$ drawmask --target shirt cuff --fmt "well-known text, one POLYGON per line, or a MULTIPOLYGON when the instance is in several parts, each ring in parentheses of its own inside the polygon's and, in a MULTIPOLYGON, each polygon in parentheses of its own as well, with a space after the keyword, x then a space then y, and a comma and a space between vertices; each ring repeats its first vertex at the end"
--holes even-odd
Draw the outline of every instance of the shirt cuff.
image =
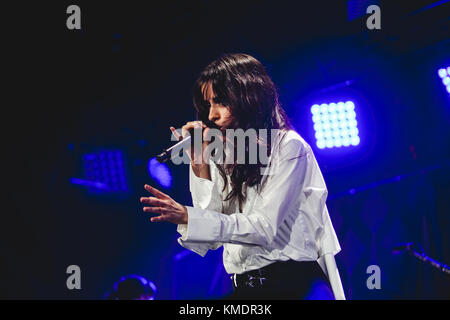
POLYGON ((221 211, 222 207, 222 200, 216 184, 212 181, 208 179, 197 177, 193 171, 192 166, 188 166, 190 167, 190 189, 193 203, 194 207, 198 207, 204 209, 208 209, 216 211, 221 211))
POLYGON ((177 232, 181 235, 181 239, 184 240, 186 239, 187 235, 187 224, 178 224, 177 228, 177 232))
POLYGON ((188 225, 179 225, 178 229, 181 235, 182 235, 182 241, 214 242, 224 240, 221 239, 222 221, 219 216, 221 214, 213 211, 187 206, 188 214, 188 225))
POLYGON ((180 224, 177 226, 177 230, 180 234, 182 236, 178 238, 177 241, 181 246, 189 250, 198 254, 203 257, 205 256, 209 249, 217 250, 222 244, 219 242, 201 242, 189 241, 189 239, 187 239, 188 225, 189 224, 180 224))

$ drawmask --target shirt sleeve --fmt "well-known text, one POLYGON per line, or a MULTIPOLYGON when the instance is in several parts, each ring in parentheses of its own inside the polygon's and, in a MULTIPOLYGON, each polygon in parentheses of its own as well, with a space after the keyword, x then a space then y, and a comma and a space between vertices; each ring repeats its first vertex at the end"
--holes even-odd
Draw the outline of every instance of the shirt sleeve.
MULTIPOLYGON (((188 207, 188 221, 185 240, 195 242, 207 242, 240 243, 260 245, 267 245, 271 243, 276 235, 278 228, 284 220, 293 201, 298 201, 298 196, 302 189, 309 168, 306 154, 307 150, 299 140, 290 140, 280 149, 276 163, 275 170, 269 175, 261 193, 257 194, 252 211, 246 214, 242 213, 237 213, 226 215, 209 208, 193 207, 188 207)), ((213 202, 205 200, 205 204, 213 202)))
POLYGON ((308 213, 308 217, 314 230, 315 240, 319 251, 318 253, 319 257, 328 254, 337 254, 341 249, 340 245, 330 218, 326 203, 328 192, 324 179, 314 155, 311 153, 309 156, 310 168, 307 172, 305 179, 306 182, 303 189, 303 200, 300 204, 300 210, 308 213))
MULTIPOLYGON (((193 207, 203 209, 212 210, 218 212, 222 212, 222 198, 219 191, 220 185, 216 182, 206 179, 198 177, 194 173, 191 165, 189 165, 189 172, 190 190, 192 198, 193 207)), ((222 246, 222 243, 216 241, 210 242, 204 242, 192 241, 187 238, 188 226, 187 224, 179 224, 177 230, 181 236, 178 240, 178 243, 182 246, 202 256, 206 254, 208 250, 215 250, 222 246)), ((210 164, 211 177, 213 181, 217 181, 216 177, 217 173, 215 169, 214 164, 210 164)))
POLYGON ((197 177, 193 170, 191 164, 189 167, 189 172, 190 190, 194 207, 216 211, 221 212, 222 210, 222 199, 221 192, 218 190, 223 186, 219 182, 217 175, 217 170, 214 164, 212 162, 210 165, 211 180, 206 179, 197 177))

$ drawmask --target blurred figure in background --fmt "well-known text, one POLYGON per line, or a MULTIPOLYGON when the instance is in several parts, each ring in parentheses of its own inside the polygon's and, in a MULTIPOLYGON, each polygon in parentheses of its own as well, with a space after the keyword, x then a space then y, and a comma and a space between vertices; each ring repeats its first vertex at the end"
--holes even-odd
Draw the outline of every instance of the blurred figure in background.
POLYGON ((114 284, 114 288, 112 292, 107 294, 105 298, 107 300, 154 300, 157 291, 156 287, 153 282, 141 276, 135 275, 129 275, 121 278, 118 282, 114 284))

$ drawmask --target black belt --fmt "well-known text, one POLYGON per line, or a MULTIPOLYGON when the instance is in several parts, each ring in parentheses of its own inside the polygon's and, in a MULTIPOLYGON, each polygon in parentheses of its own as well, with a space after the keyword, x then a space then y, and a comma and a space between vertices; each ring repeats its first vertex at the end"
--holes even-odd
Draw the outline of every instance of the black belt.
POLYGON ((287 281, 290 275, 294 274, 298 275, 299 267, 300 263, 303 267, 306 264, 315 264, 319 267, 317 261, 300 261, 289 260, 287 261, 277 261, 259 269, 248 271, 244 273, 240 274, 233 274, 231 277, 233 284, 233 288, 248 287, 252 288, 257 287, 262 287, 266 281, 275 277, 277 278, 281 278, 285 277, 287 281))

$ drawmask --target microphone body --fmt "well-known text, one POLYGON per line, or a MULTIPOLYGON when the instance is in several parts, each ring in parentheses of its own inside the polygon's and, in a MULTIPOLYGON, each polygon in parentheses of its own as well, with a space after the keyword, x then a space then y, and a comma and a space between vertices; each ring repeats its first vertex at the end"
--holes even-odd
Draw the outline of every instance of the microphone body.
MULTIPOLYGON (((165 162, 170 159, 172 154, 180 151, 180 150, 185 148, 192 144, 193 140, 192 139, 193 136, 195 142, 202 142, 203 138, 203 128, 199 128, 197 129, 191 129, 189 132, 190 134, 178 142, 174 145, 164 150, 158 155, 156 157, 157 161, 161 163, 165 162)), ((208 121, 204 121, 204 122, 208 128, 216 129, 220 129, 214 122, 208 121)))
POLYGON ((161 163, 165 162, 171 158, 172 153, 177 152, 186 147, 186 146, 191 144, 191 142, 192 138, 190 134, 174 145, 166 149, 158 155, 156 157, 157 161, 161 163))

